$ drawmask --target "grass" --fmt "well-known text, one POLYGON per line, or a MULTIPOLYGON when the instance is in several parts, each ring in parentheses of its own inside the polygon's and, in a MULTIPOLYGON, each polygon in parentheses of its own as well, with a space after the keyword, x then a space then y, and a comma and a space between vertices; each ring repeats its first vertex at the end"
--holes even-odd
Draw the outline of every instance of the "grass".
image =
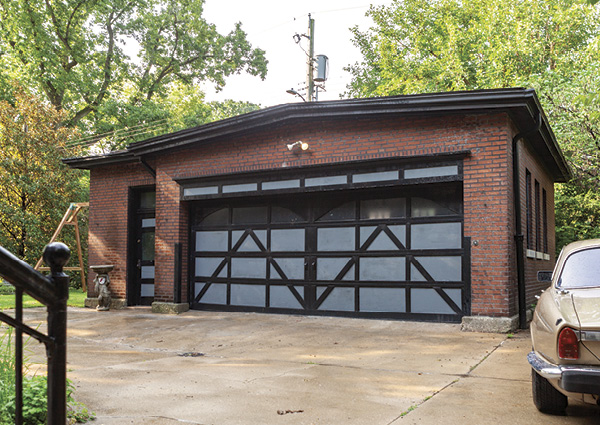
MULTIPOLYGON (((69 298, 67 302, 68 306, 77 307, 84 307, 84 302, 87 294, 80 289, 76 289, 70 288, 69 293, 69 298)), ((15 298, 14 294, 7 294, 5 295, 0 295, 0 310, 11 309, 15 308, 15 298)), ((40 307, 43 305, 28 295, 23 295, 23 307, 26 308, 40 307)))

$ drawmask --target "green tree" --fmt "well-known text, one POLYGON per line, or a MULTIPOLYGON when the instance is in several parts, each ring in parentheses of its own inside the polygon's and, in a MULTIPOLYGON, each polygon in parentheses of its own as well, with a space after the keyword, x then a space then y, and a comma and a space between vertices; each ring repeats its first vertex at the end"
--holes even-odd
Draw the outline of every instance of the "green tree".
POLYGON ((557 251, 561 247, 574 240, 600 238, 600 194, 594 190, 583 190, 573 185, 557 185, 556 194, 556 222, 561 224, 556 230, 556 239, 557 251))
POLYGON ((65 117, 65 113, 57 110, 52 106, 27 93, 20 87, 14 91, 15 100, 14 104, 4 101, 0 102, 0 244, 19 257, 31 264, 37 261, 65 212, 70 202, 80 202, 86 200, 87 194, 85 175, 62 164, 61 159, 66 156, 75 155, 81 152, 66 149, 66 143, 77 134, 76 130, 59 126, 65 117))
POLYGON ((228 100, 221 102, 206 102, 204 93, 196 86, 175 82, 168 85, 166 92, 157 99, 139 101, 133 104, 130 100, 130 94, 126 90, 121 96, 110 99, 101 106, 94 125, 96 134, 82 139, 76 140, 74 144, 96 144, 95 149, 103 151, 108 151, 125 147, 127 144, 163 134, 197 126, 259 109, 258 105, 247 102, 228 100))
POLYGON ((391 6, 371 7, 368 13, 375 25, 367 31, 353 30, 355 45, 362 51, 362 60, 347 67, 353 76, 346 95, 362 97, 445 91, 516 87, 521 86, 535 88, 576 178, 557 191, 557 207, 566 209, 557 213, 558 247, 571 240, 591 236, 584 228, 592 224, 585 220, 570 197, 586 203, 584 210, 595 218, 600 212, 600 207, 594 194, 600 187, 600 106, 600 16, 596 0, 438 0, 430 2, 415 0, 395 0, 391 6), (575 226, 572 220, 580 220, 581 226, 575 226))
POLYGON ((544 82, 557 75, 565 77, 582 68, 582 62, 589 63, 589 47, 598 35, 598 16, 596 8, 581 1, 555 0, 523 0, 519 1, 501 0, 441 0, 430 2, 415 0, 395 0, 391 6, 372 7, 368 13, 376 25, 364 33, 357 28, 353 29, 354 43, 362 51, 363 61, 348 67, 353 77, 347 94, 362 97, 385 95, 516 86, 544 82))
POLYGON ((267 62, 263 50, 251 47, 239 22, 228 35, 221 35, 213 24, 207 23, 202 17, 204 0, 0 0, 0 63, 5 77, 18 79, 29 86, 36 87, 55 108, 68 110, 66 118, 68 125, 76 125, 92 114, 97 114, 104 104, 124 91, 129 92, 128 104, 136 108, 164 94, 169 84, 178 81, 188 84, 200 81, 212 81, 218 89, 224 85, 225 77, 235 73, 245 72, 265 78, 267 62), (137 58, 129 58, 123 47, 127 42, 139 46, 137 58))

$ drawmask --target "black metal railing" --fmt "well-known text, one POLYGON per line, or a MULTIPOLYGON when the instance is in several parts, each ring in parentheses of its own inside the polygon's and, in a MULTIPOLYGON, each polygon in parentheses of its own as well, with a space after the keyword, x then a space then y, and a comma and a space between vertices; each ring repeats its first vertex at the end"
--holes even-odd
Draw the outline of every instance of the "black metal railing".
POLYGON ((47 425, 66 425, 66 352, 67 306, 69 277, 63 273, 63 267, 69 259, 70 253, 66 245, 56 242, 46 246, 44 250, 44 261, 51 269, 50 276, 46 277, 0 246, 0 276, 15 287, 15 307, 14 318, 0 311, 0 320, 15 328, 15 425, 23 424, 23 332, 45 344, 48 365, 47 394, 48 402, 47 425), (26 325, 23 321, 23 313, 22 309, 23 293, 28 294, 46 306, 48 315, 46 335, 26 325))

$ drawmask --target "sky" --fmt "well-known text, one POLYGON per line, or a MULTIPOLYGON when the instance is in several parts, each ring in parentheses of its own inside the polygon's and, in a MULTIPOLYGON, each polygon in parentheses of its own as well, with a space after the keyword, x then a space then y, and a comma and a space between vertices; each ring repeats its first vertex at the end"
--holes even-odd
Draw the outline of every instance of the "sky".
MULTIPOLYGON (((265 80, 247 75, 235 75, 228 78, 226 86, 221 92, 215 93, 214 85, 203 86, 208 101, 231 99, 251 102, 266 107, 284 103, 302 102, 301 98, 285 92, 292 88, 298 91, 305 87, 307 70, 306 55, 301 46, 308 52, 307 40, 303 38, 299 46, 294 40, 294 34, 308 34, 308 13, 315 21, 314 39, 315 43, 315 55, 324 54, 329 58, 329 77, 325 84, 325 92, 319 91, 319 100, 336 100, 345 90, 352 76, 342 68, 361 60, 360 51, 352 44, 352 34, 349 29, 356 25, 364 32, 372 25, 371 19, 364 16, 371 4, 368 0, 306 0, 295 2, 283 0, 206 0, 203 15, 207 21, 216 25, 219 32, 223 34, 229 33, 237 22, 242 22, 242 28, 247 34, 247 38, 253 46, 265 50, 268 61, 268 73, 265 80)), ((392 1, 372 1, 373 5, 390 5, 392 1)))

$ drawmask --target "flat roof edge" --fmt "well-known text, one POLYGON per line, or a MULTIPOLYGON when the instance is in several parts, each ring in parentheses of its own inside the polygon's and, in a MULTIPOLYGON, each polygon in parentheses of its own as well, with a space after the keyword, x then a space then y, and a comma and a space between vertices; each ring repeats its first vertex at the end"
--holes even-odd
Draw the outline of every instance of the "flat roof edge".
POLYGON ((128 163, 134 163, 139 162, 139 158, 128 151, 115 151, 107 154, 83 157, 66 158, 61 161, 72 168, 81 169, 89 169, 100 166, 128 163))

